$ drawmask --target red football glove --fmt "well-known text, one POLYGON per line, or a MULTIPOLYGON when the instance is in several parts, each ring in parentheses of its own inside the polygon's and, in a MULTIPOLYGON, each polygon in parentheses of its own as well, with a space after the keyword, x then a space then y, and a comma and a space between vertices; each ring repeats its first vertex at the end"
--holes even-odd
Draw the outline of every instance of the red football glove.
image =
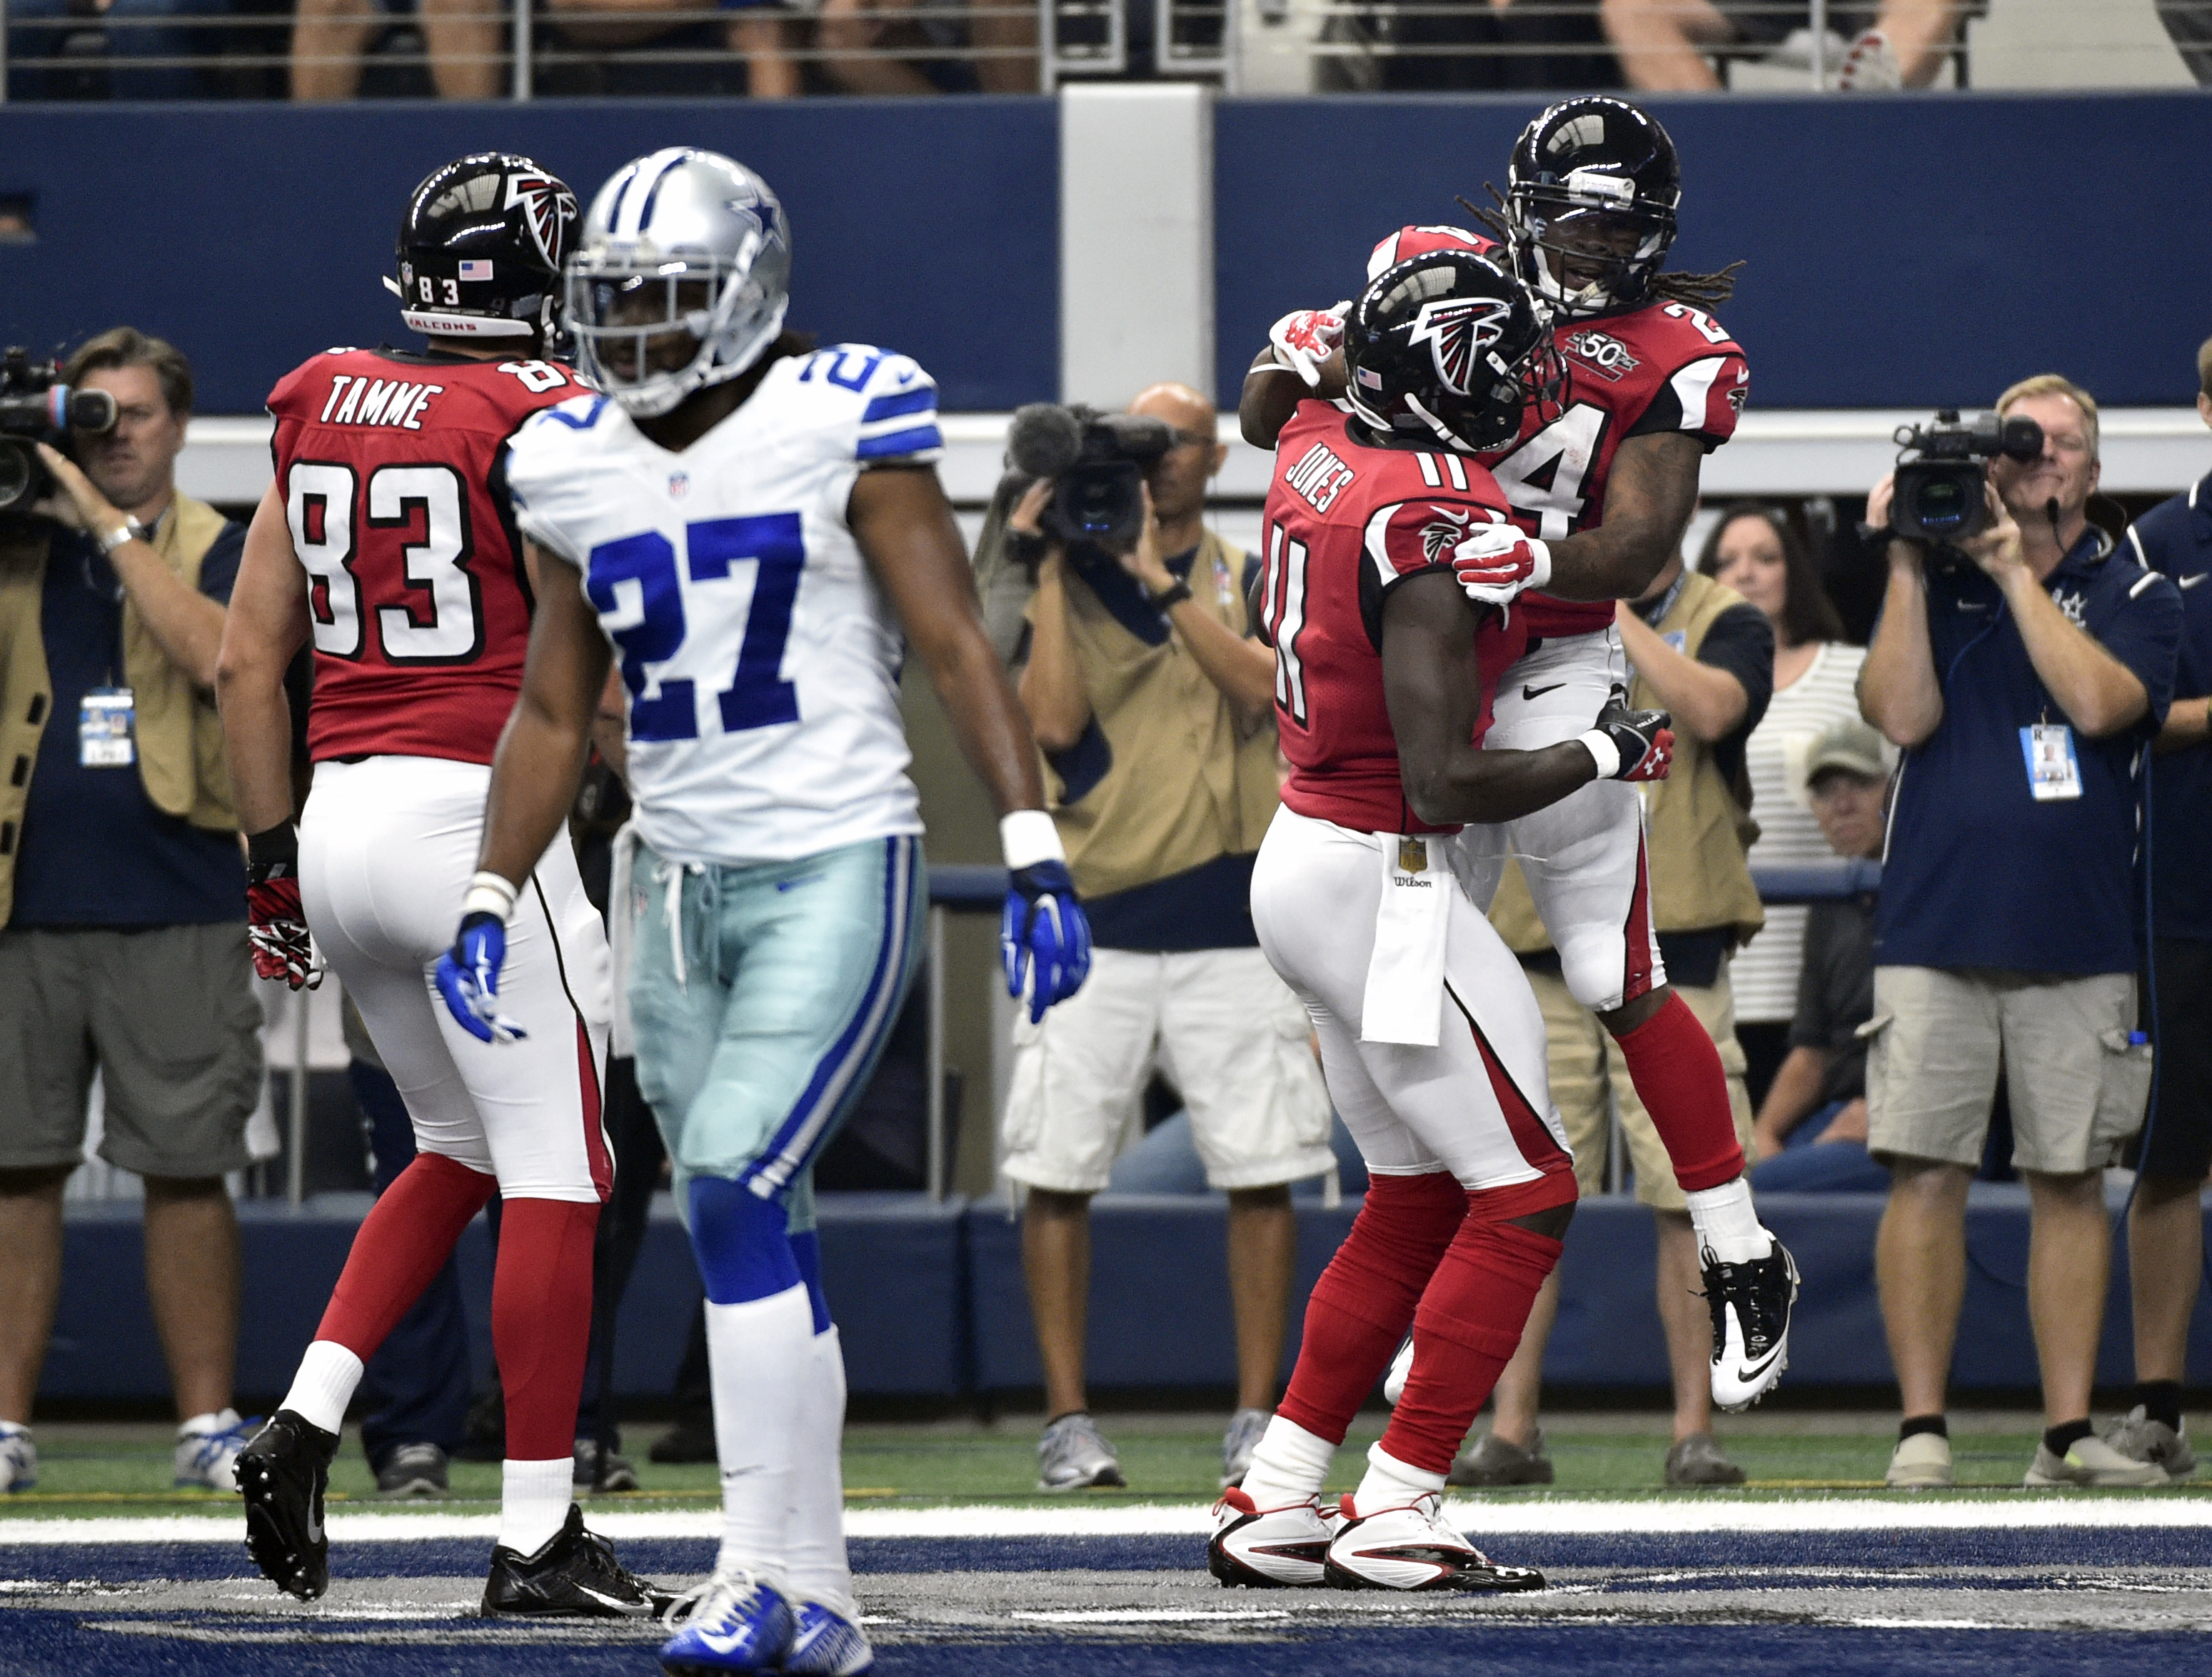
POLYGON ((249 947, 257 975, 263 980, 285 981, 292 990, 318 987, 324 970, 305 921, 299 883, 296 831, 289 821, 279 827, 250 836, 247 895, 249 947))
POLYGON ((1540 589, 1551 580, 1552 564, 1547 543, 1528 535, 1510 523, 1476 526, 1453 550, 1452 562, 1456 577, 1468 595, 1477 604, 1505 606, 1525 590, 1540 589))
POLYGON ((1321 367, 1340 349, 1344 330, 1343 315, 1349 305, 1340 304, 1332 310, 1297 310, 1279 319, 1270 330, 1269 339, 1279 362, 1296 371, 1309 388, 1317 388, 1321 381, 1321 367))
POLYGON ((1632 782, 1665 779, 1670 769, 1674 738, 1669 714, 1663 710, 1631 711, 1623 695, 1616 691, 1601 710, 1591 732, 1581 737, 1598 764, 1599 776, 1632 782))

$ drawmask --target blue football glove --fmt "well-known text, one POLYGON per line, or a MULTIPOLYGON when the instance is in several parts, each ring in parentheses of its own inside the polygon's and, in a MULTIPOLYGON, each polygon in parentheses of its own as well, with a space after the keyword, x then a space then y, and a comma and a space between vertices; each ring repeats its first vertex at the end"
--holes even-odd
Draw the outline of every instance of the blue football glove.
POLYGON ((504 1044, 524 1039, 528 1034, 518 1022, 497 1012, 499 973, 506 955, 505 926, 495 914, 478 910, 464 917, 453 947, 441 957, 435 971, 436 983, 450 1012, 465 1030, 484 1042, 504 1044))
POLYGON ((1091 963, 1091 932, 1065 863, 1050 860, 1012 872, 1003 915, 1000 941, 1005 975, 1010 994, 1020 999, 1033 962, 1034 972, 1030 1000, 1031 1023, 1040 1022, 1048 1007, 1074 994, 1086 977, 1091 963))

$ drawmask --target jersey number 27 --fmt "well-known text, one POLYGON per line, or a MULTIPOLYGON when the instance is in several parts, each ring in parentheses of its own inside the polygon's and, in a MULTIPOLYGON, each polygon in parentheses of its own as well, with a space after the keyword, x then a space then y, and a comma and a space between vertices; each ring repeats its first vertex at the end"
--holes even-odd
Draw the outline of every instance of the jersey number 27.
MULTIPOLYGON (((733 565, 753 562, 758 568, 731 684, 717 696, 724 733, 799 721, 797 687, 780 675, 805 557, 800 514, 784 513, 699 521, 685 526, 683 562, 694 585, 727 580, 733 565)), ((629 736, 634 742, 696 738, 699 732, 694 681, 687 678, 663 679, 653 696, 646 696, 648 665, 667 664, 683 649, 688 628, 676 548, 660 532, 650 531, 601 544, 591 551, 586 574, 586 592, 611 638, 622 650, 622 675, 630 696, 629 736)))

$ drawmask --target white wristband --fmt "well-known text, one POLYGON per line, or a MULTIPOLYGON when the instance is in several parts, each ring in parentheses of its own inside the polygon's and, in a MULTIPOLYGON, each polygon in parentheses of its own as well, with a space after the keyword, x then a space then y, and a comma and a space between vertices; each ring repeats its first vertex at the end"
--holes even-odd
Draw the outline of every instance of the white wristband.
POLYGON ((504 926, 510 919, 519 892, 519 887, 501 876, 488 870, 477 872, 472 878, 462 906, 462 918, 478 912, 493 914, 504 926))
POLYGON ((1599 780, 1614 779, 1621 766, 1620 750, 1609 735, 1601 729, 1593 729, 1577 736, 1577 742, 1589 750, 1595 763, 1599 780))
POLYGON ((1018 870, 1046 861, 1065 861, 1065 852, 1052 817, 1042 810, 1020 810, 1003 817, 1000 824, 1003 859, 1009 870, 1018 870))

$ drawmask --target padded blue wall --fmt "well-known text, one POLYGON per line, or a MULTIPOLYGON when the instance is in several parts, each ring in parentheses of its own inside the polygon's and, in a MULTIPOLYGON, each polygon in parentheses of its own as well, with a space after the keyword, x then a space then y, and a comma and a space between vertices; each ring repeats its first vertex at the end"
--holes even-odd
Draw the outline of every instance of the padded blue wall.
MULTIPOLYGON (((2212 330, 2212 218, 2204 216, 2204 160, 2212 155, 2212 96, 2189 92, 2050 97, 1937 94, 1862 99, 1652 99, 1682 155, 1685 179, 1682 228, 1671 265, 1708 270, 1745 258, 1736 299, 1718 313, 1749 351, 1755 407, 1984 406, 2011 381, 2033 372, 2063 370, 2107 404, 2185 404, 2195 395, 2194 351, 2212 330)), ((1216 154, 1218 384, 1231 400, 1269 324, 1285 311, 1353 295, 1372 243, 1403 223, 1462 222, 1455 193, 1486 204, 1486 179, 1504 186, 1510 146, 1540 100, 1407 96, 1226 101, 1218 112, 1216 154)))
POLYGON ((173 338, 194 362, 203 413, 257 413, 274 381, 307 355, 334 344, 407 340, 393 301, 382 289, 405 195, 434 166, 471 149, 522 150, 566 178, 585 199, 627 159, 678 143, 724 150, 757 168, 781 195, 794 225, 794 325, 836 339, 879 343, 911 354, 937 377, 948 409, 1007 409, 1057 388, 1057 117, 1048 100, 980 99, 474 105, 0 107, 0 195, 35 194, 36 243, 0 246, 0 340, 48 350, 124 321, 173 338))

